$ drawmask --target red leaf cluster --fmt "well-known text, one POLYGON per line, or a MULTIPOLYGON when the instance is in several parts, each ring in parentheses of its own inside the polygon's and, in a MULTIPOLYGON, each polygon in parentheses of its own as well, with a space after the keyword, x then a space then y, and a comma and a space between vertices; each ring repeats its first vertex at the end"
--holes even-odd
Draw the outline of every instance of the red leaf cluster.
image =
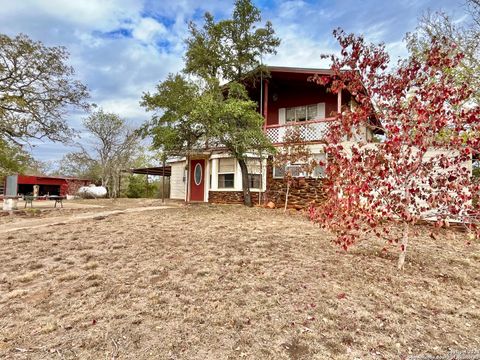
POLYGON ((478 103, 472 100, 472 89, 455 75, 463 57, 455 45, 444 39, 434 39, 425 52, 400 61, 394 68, 390 67, 389 58, 383 45, 367 44, 363 38, 348 34, 339 29, 333 33, 341 47, 340 56, 333 55, 323 56, 331 60, 333 76, 317 76, 312 79, 320 84, 327 84, 333 93, 346 92, 352 94, 353 103, 342 109, 328 136, 326 150, 328 161, 326 169, 327 202, 320 208, 310 207, 308 214, 311 220, 335 233, 337 243, 345 250, 362 238, 371 234, 391 240, 390 235, 382 226, 387 222, 415 223, 421 219, 435 219, 443 224, 453 221, 463 223, 478 234, 478 210, 471 200, 480 193, 479 180, 472 177, 471 168, 472 158, 480 155, 480 109, 478 103), (356 135, 366 129, 380 133, 381 142, 371 143, 356 140, 356 135))

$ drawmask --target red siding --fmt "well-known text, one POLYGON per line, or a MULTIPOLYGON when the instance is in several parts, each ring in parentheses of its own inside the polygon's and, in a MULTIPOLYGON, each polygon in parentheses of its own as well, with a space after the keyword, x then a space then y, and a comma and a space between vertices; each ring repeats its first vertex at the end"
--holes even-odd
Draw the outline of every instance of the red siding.
POLYGON ((18 175, 18 184, 45 185, 61 185, 67 182, 65 179, 51 178, 40 177, 34 176, 22 175, 18 175))
MULTIPOLYGON (((266 113, 267 117, 266 125, 275 125, 279 123, 279 109, 283 108, 309 105, 319 103, 325 103, 325 117, 334 117, 337 112, 337 95, 326 91, 326 88, 311 81, 310 80, 315 71, 309 70, 296 71, 295 69, 289 69, 285 68, 283 71, 273 70, 270 74, 270 78, 267 79, 268 83, 264 87, 265 94, 269 100, 263 104, 263 108, 266 113)), ((260 94, 260 88, 250 88, 250 95, 253 100, 258 101, 260 94)), ((348 94, 342 93, 342 103, 347 104, 351 98, 348 94)))
POLYGON ((336 113, 337 109, 337 96, 330 93, 326 93, 324 88, 320 87, 311 87, 290 85, 277 89, 275 94, 271 89, 269 99, 268 110, 267 125, 274 125, 279 123, 279 109, 282 108, 293 107, 324 102, 326 103, 326 109, 325 113, 326 117, 332 116, 332 113, 336 113), (274 102, 273 97, 274 95, 277 98, 274 102))
POLYGON ((73 182, 74 183, 78 184, 78 186, 82 186, 90 184, 90 180, 73 179, 59 178, 55 178, 36 176, 22 175, 18 175, 18 185, 24 184, 33 185, 49 185, 60 186, 60 195, 65 196, 68 192, 69 184, 73 182))

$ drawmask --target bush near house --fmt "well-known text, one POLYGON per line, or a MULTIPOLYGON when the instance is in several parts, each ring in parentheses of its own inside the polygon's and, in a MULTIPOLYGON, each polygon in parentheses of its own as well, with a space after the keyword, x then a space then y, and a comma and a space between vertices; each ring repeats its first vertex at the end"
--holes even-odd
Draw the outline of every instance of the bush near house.
MULTIPOLYGON (((123 195, 129 198, 161 198, 162 194, 162 180, 149 180, 148 185, 144 175, 130 175, 128 178, 128 184, 126 189, 123 195)), ((167 197, 169 184, 167 180, 165 188, 167 197)))

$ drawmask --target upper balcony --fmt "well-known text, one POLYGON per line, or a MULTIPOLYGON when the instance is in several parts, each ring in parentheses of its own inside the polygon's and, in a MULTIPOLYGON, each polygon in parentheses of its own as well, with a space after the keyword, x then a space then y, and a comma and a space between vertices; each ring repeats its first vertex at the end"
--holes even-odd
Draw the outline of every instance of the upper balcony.
POLYGON ((279 146, 284 143, 284 139, 288 129, 294 127, 300 130, 300 134, 305 141, 314 143, 324 141, 331 124, 335 119, 336 114, 341 111, 343 105, 348 104, 350 100, 349 94, 344 93, 334 94, 328 91, 325 87, 309 80, 314 74, 331 75, 330 70, 322 69, 289 68, 281 67, 269 67, 269 78, 257 79, 247 87, 251 98, 259 103, 259 111, 265 119, 264 131, 273 144, 279 146))
POLYGON ((285 143, 285 136, 288 132, 289 127, 298 129, 300 136, 304 141, 313 143, 324 141, 327 135, 331 125, 335 118, 325 118, 323 119, 317 119, 299 122, 292 122, 282 125, 278 124, 265 126, 264 131, 271 142, 275 145, 281 145, 285 143))

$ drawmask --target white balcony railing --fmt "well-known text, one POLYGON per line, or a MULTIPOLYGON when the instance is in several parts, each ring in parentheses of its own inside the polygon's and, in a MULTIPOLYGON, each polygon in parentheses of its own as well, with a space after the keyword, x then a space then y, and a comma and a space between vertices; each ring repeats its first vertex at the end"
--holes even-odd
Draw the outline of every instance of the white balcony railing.
POLYGON ((309 142, 313 142, 320 141, 324 140, 330 128, 331 123, 336 118, 326 118, 322 119, 300 122, 294 122, 288 123, 284 125, 266 125, 265 131, 267 136, 273 144, 280 144, 284 143, 284 139, 288 129, 292 127, 296 127, 300 131, 300 135, 304 141, 309 142))

